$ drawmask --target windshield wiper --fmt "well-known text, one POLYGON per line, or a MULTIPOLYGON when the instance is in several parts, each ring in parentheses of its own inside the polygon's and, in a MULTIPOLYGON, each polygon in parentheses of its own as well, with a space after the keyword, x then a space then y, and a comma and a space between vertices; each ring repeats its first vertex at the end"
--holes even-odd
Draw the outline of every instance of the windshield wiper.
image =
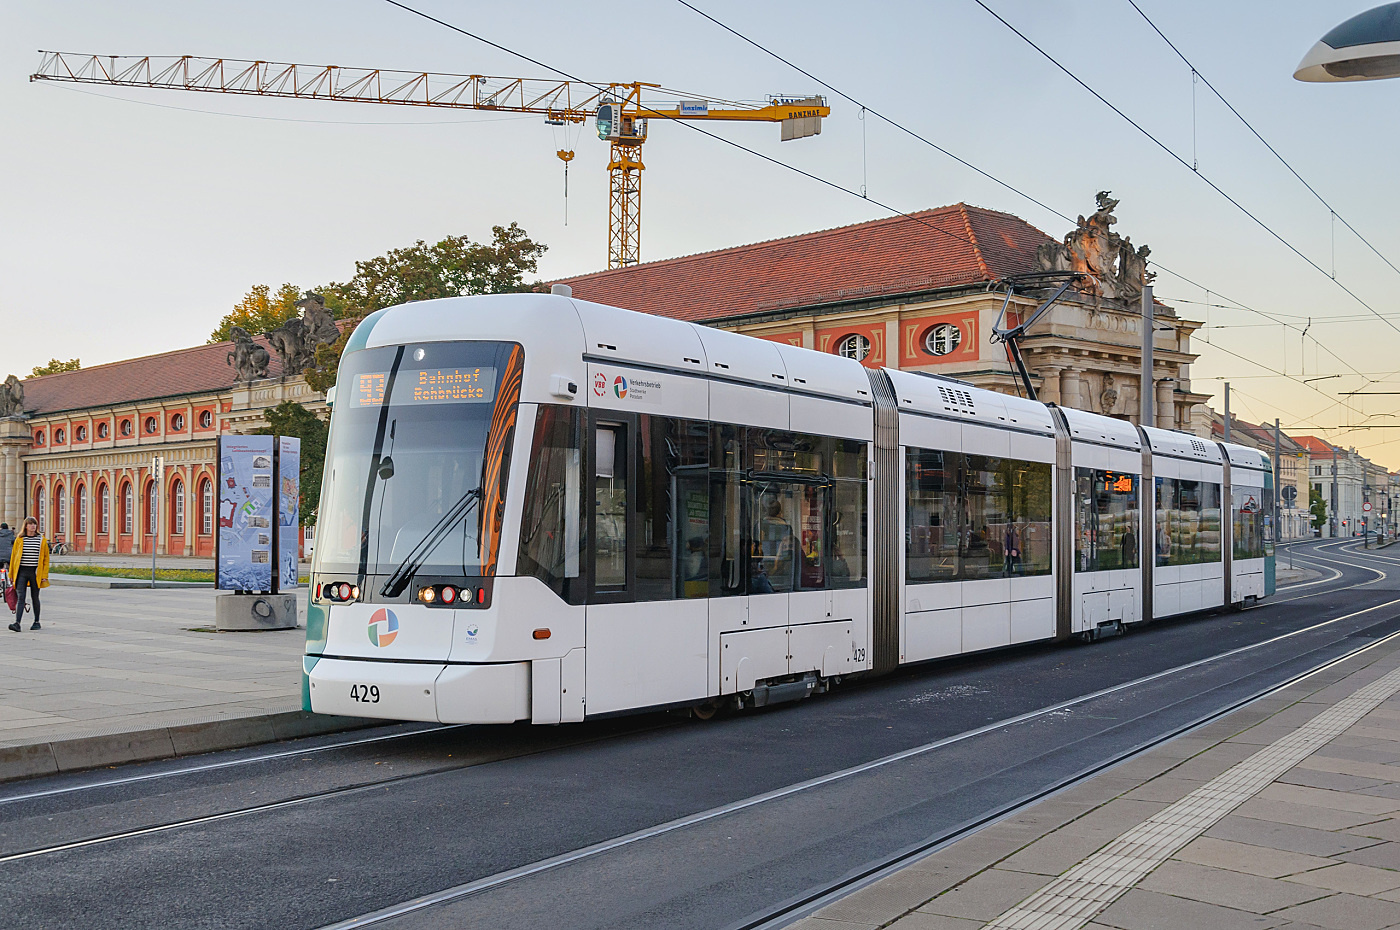
POLYGON ((428 532, 390 576, 380 590, 381 595, 387 597, 397 597, 431 552, 453 528, 459 521, 466 517, 483 496, 483 489, 478 486, 467 491, 428 532))

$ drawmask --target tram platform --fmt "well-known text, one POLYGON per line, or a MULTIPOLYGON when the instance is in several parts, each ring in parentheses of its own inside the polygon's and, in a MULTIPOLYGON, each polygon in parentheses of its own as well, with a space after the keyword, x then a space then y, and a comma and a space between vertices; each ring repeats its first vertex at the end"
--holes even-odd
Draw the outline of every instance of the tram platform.
POLYGON ((790 925, 793 930, 1014 930, 1153 930, 1157 928, 1378 930, 1400 925, 1400 640, 1383 643, 966 836, 790 925))
MULTIPOLYGON (((300 659, 304 646, 304 630, 222 633, 213 631, 214 591, 206 586, 197 589, 117 590, 51 586, 42 593, 42 630, 30 631, 28 614, 21 634, 0 627, 0 780, 245 746, 366 725, 371 721, 306 714, 300 710, 300 659)), ((305 588, 298 608, 305 617, 305 588)))

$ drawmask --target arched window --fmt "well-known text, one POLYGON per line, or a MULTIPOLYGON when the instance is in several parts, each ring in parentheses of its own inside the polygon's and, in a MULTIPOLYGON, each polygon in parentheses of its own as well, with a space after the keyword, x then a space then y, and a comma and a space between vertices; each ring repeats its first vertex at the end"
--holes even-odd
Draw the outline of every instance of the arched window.
POLYGON ((949 354, 958 348, 962 340, 961 330, 955 325, 950 323, 942 323, 932 327, 924 334, 924 349, 930 354, 936 356, 943 356, 949 354))
POLYGON ((66 440, 66 433, 64 428, 60 427, 55 429, 54 434, 54 444, 64 444, 66 440))
POLYGON ((47 500, 45 489, 42 484, 36 487, 34 514, 38 522, 39 529, 41 533, 46 532, 47 526, 46 512, 47 500))
POLYGON ((55 488, 54 497, 54 536, 66 536, 67 524, 67 498, 65 488, 60 484, 55 488))
POLYGON ((123 419, 120 423, 120 434, 123 436, 131 436, 133 431, 133 424, 131 419, 123 419))
POLYGON ((181 479, 177 477, 171 483, 171 500, 172 530, 174 535, 183 537, 185 531, 185 499, 183 483, 181 479))
POLYGON ((211 427, 213 423, 213 415, 211 410, 202 410, 199 415, 199 426, 204 429, 207 429, 211 427))
POLYGON ((859 334, 850 334, 837 342, 836 353, 844 357, 856 360, 863 360, 868 354, 870 350, 870 340, 864 336, 859 334))
POLYGON ((170 424, 173 431, 183 431, 185 424, 185 419, 183 413, 176 413, 172 415, 170 424))
POLYGON ((121 516, 121 523, 122 533, 129 535, 133 534, 134 524, 134 492, 132 483, 128 481, 122 485, 121 516))
POLYGON ((110 429, 108 422, 102 422, 97 425, 97 437, 100 439, 107 439, 109 435, 110 429))
POLYGON ((110 534, 110 499, 109 486, 105 482, 99 486, 98 497, 98 533, 104 535, 110 534))
POLYGON ((74 495, 77 523, 75 530, 76 535, 85 536, 88 531, 88 502, 87 487, 80 483, 76 488, 74 495))
POLYGON ((43 430, 37 430, 34 435, 34 446, 40 446, 44 445, 45 437, 43 430))
POLYGON ((153 536, 157 534, 157 506, 158 502, 155 496, 154 482, 147 482, 143 491, 145 510, 144 530, 146 534, 153 536))
POLYGON ((213 515, 214 507, 212 483, 207 477, 200 481, 200 534, 209 535, 213 533, 213 515))
POLYGON ((87 440, 88 433, 88 429, 86 425, 80 425, 75 428, 75 441, 79 442, 83 442, 87 440))
POLYGON ((155 434, 158 430, 159 426, 159 422, 155 416, 147 416, 144 422, 144 426, 146 434, 155 434))

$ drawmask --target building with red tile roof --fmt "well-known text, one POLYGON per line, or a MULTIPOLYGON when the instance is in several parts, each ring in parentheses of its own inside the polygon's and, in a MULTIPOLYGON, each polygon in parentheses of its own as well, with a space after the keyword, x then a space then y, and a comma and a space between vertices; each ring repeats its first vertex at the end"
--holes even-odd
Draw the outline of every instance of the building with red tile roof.
POLYGON ((270 353, 266 379, 239 383, 229 362, 233 343, 221 342, 23 380, 24 416, 0 419, 0 520, 16 525, 23 516, 36 515, 46 535, 62 539, 75 551, 118 553, 160 553, 207 556, 214 554, 215 462, 218 435, 250 431, 266 424, 262 410, 291 399, 314 409, 324 409, 324 400, 297 375, 284 378, 279 357, 261 335, 254 340, 270 353), (158 502, 151 468, 156 455, 165 462, 158 502))
MULTIPOLYGON (((1005 347, 989 339, 1004 310, 1011 322, 1036 309, 1047 288, 1015 277, 1044 270, 1044 256, 1061 242, 1012 214, 961 203, 920 212, 563 279, 576 297, 649 313, 703 323, 777 341, 861 359, 868 366, 935 371, 1008 393, 1023 392, 1005 347)), ((1029 331, 1021 344, 1039 398, 1134 420, 1139 411, 1140 304, 1072 290, 1029 331)), ((1190 389, 1190 337, 1199 324, 1181 319, 1158 303, 1155 385, 1156 425, 1190 430, 1193 408, 1209 398, 1190 389)))

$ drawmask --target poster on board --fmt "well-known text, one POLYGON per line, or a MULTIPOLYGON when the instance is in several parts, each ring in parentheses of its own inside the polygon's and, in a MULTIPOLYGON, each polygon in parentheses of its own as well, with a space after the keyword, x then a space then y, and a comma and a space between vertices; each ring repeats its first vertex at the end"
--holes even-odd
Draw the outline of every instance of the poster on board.
POLYGON ((277 542, 280 569, 279 590, 286 592, 296 590, 299 573, 299 515, 300 439, 293 437, 278 437, 278 484, 279 488, 277 512, 278 535, 277 542))
POLYGON ((272 436, 254 435, 244 436, 232 435, 219 438, 217 566, 216 588, 223 590, 269 592, 273 591, 274 477, 274 441, 272 436))

